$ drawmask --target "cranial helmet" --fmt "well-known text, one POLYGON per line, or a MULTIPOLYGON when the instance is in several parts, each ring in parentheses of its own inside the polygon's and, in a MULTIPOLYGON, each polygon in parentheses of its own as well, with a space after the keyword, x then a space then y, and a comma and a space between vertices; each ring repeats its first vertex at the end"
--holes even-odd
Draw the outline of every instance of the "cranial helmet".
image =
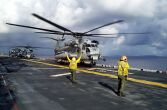
POLYGON ((72 61, 76 61, 76 58, 74 57, 73 56, 72 61))
POLYGON ((127 61, 127 56, 122 56, 121 59, 123 61, 127 61))

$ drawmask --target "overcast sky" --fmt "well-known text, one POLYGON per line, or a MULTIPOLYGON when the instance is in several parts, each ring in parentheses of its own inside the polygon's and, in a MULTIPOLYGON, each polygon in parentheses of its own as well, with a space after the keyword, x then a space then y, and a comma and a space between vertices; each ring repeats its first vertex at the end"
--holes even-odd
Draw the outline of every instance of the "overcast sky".
MULTIPOLYGON (((119 37, 115 39, 104 39, 98 38, 100 44, 101 54, 110 56, 115 55, 126 55, 131 56, 148 55, 167 56, 167 0, 23 0, 0 0, 0 45, 23 45, 28 44, 38 46, 43 46, 52 47, 55 45, 53 41, 48 40, 39 38, 41 36, 51 36, 49 35, 44 35, 34 34, 35 30, 29 29, 25 29, 18 27, 9 26, 4 23, 8 22, 27 25, 58 30, 58 29, 36 18, 31 15, 32 13, 36 13, 52 21, 68 28, 74 31, 84 32, 98 26, 117 20, 124 20, 124 22, 106 27, 94 32, 95 33, 108 33, 131 32, 151 32, 151 34, 143 35, 116 35, 119 37)), ((43 54, 49 53, 53 53, 53 50, 45 50, 43 54)))

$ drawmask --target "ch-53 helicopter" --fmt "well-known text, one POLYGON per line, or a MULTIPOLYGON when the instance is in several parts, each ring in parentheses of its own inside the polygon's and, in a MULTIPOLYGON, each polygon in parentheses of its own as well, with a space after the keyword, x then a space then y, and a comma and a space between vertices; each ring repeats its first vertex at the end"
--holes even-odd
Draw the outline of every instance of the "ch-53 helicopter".
POLYGON ((51 49, 47 47, 43 47, 31 46, 27 45, 23 45, 21 46, 0 46, 2 47, 6 47, 10 48, 9 53, 9 57, 16 58, 23 58, 30 59, 35 58, 34 49, 40 49, 38 48, 45 49, 51 49))
POLYGON ((13 49, 9 50, 9 57, 16 58, 26 58, 31 59, 29 58, 34 58, 35 56, 32 49, 28 48, 18 47, 14 47, 16 48, 11 48, 13 49))
POLYGON ((116 37, 108 37, 108 36, 120 34, 147 34, 147 32, 141 33, 120 33, 102 34, 91 34, 90 32, 94 31, 107 26, 123 22, 123 20, 119 20, 105 24, 101 26, 94 28, 85 32, 75 32, 51 21, 47 19, 36 14, 31 14, 35 17, 57 28, 61 30, 61 31, 54 30, 42 28, 30 26, 17 24, 10 23, 6 23, 6 24, 20 27, 29 28, 37 30, 40 30, 40 32, 35 32, 38 33, 47 34, 51 34, 62 35, 62 38, 56 39, 58 38, 44 37, 45 38, 51 39, 57 41, 57 45, 55 48, 55 58, 57 61, 60 60, 67 60, 66 55, 65 53, 68 52, 70 57, 74 57, 73 56, 77 57, 78 53, 82 53, 81 62, 84 63, 86 62, 92 65, 95 65, 97 60, 98 61, 101 57, 101 55, 99 47, 98 48, 99 42, 96 40, 85 39, 84 37, 99 37, 114 38, 118 38, 116 37), (60 47, 59 44, 60 42, 65 40, 65 36, 73 36, 75 40, 71 40, 65 43, 63 47, 60 47))

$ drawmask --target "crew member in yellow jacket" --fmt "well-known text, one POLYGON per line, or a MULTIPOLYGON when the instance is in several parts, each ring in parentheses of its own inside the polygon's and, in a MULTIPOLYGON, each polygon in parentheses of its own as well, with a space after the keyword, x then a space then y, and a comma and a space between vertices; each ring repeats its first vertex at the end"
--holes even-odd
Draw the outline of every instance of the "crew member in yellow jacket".
POLYGON ((128 68, 129 70, 128 58, 126 56, 122 56, 118 62, 118 95, 121 96, 125 96, 125 94, 123 93, 125 86, 128 76, 128 68))
POLYGON ((79 63, 82 55, 81 53, 80 56, 77 60, 75 57, 72 57, 72 61, 69 57, 67 53, 66 56, 67 54, 67 58, 70 64, 69 65, 69 69, 71 73, 71 77, 70 78, 72 82, 76 82, 76 75, 77 63, 79 63))

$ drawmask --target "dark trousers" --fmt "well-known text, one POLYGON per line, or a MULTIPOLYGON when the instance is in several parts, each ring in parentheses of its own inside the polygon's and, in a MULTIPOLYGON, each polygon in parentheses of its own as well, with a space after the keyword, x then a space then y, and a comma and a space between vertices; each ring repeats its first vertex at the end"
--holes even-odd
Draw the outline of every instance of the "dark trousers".
POLYGON ((124 91, 127 79, 125 76, 118 76, 118 95, 123 95, 123 91, 124 91))
POLYGON ((76 80, 76 70, 70 69, 71 74, 70 78, 72 82, 75 82, 76 80))

